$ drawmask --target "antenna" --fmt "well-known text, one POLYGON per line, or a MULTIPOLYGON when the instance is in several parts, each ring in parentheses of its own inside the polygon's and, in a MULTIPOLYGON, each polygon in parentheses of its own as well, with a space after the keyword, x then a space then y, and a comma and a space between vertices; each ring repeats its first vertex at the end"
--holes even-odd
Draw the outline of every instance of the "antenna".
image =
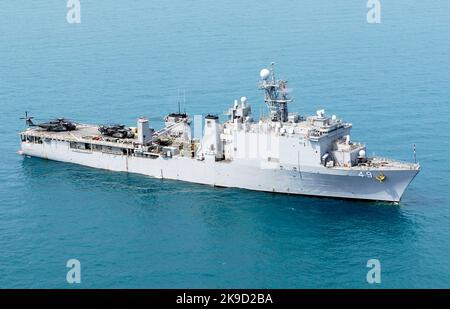
POLYGON ((178 110, 178 114, 180 114, 180 89, 177 89, 177 102, 178 110))
POLYGON ((184 112, 186 115, 186 92, 184 88, 183 90, 183 102, 184 112))
POLYGON ((413 144, 413 148, 414 158, 414 163, 417 163, 416 156, 416 146, 417 145, 413 144))
POLYGON ((275 83, 275 63, 273 62, 271 62, 270 66, 271 76, 272 78, 272 82, 275 83))

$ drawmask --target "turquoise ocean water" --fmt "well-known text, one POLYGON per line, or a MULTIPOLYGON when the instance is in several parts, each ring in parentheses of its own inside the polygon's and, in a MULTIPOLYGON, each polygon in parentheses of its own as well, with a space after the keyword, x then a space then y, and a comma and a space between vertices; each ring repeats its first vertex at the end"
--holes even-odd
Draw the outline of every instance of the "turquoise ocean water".
POLYGON ((82 283, 77 287, 224 288, 348 288, 450 287, 450 121, 450 1, 404 1, 382 0, 381 24, 368 24, 366 20, 366 1, 213 1, 199 0, 191 1, 99 0, 81 1, 81 24, 66 23, 66 0, 42 1, 0 1, 0 287, 25 288, 45 287, 72 288, 66 281, 66 261, 74 257, 81 261, 82 283), (369 153, 413 161, 412 144, 416 144, 422 171, 408 189, 400 205, 272 194, 211 187, 92 169, 74 165, 22 157, 16 154, 19 147, 17 132, 25 127, 20 119, 26 109, 39 119, 61 116, 92 123, 118 122, 133 125, 137 116, 144 115, 157 119, 175 110, 178 89, 186 89, 186 111, 191 114, 222 112, 239 96, 247 96, 257 114, 262 107, 261 95, 256 88, 259 70, 276 61, 278 76, 288 78, 296 99, 289 109, 308 115, 321 107, 353 123, 353 139, 367 143, 369 153), (375 286, 366 283, 367 260, 374 258, 381 261, 382 283, 375 286))

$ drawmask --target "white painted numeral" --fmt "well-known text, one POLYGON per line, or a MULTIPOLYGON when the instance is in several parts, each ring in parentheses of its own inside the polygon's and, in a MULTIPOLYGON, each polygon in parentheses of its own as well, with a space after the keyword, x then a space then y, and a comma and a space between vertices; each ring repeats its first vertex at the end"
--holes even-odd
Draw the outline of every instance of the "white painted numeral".
POLYGON ((360 177, 365 178, 363 177, 371 178, 373 177, 371 172, 369 171, 364 174, 362 171, 357 175, 360 177))

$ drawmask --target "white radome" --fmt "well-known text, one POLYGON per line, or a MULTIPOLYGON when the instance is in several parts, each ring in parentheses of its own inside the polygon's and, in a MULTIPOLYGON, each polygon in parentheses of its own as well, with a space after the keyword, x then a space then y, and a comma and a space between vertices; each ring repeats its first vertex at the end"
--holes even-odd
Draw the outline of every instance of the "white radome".
POLYGON ((262 69, 260 72, 260 76, 262 80, 266 80, 268 79, 270 75, 270 71, 269 70, 265 68, 266 69, 262 69))
POLYGON ((246 101, 247 103, 247 99, 244 95, 242 98, 241 96, 240 102, 241 100, 241 104, 245 105, 246 101))
POLYGON ((366 151, 364 150, 360 150, 358 154, 360 156, 358 157, 365 158, 366 156, 366 151))

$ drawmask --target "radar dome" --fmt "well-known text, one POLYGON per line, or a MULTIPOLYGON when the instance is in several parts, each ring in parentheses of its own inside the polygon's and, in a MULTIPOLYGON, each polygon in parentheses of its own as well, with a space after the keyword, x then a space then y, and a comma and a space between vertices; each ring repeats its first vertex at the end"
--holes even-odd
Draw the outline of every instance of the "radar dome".
POLYGON ((262 69, 260 72, 260 76, 262 80, 266 80, 268 79, 270 75, 270 71, 267 69, 262 69))
POLYGON ((247 99, 244 95, 243 98, 242 96, 240 100, 243 105, 245 105, 246 101, 247 103, 247 99))
POLYGON ((360 150, 358 154, 360 158, 365 158, 366 156, 366 151, 364 150, 360 150))

